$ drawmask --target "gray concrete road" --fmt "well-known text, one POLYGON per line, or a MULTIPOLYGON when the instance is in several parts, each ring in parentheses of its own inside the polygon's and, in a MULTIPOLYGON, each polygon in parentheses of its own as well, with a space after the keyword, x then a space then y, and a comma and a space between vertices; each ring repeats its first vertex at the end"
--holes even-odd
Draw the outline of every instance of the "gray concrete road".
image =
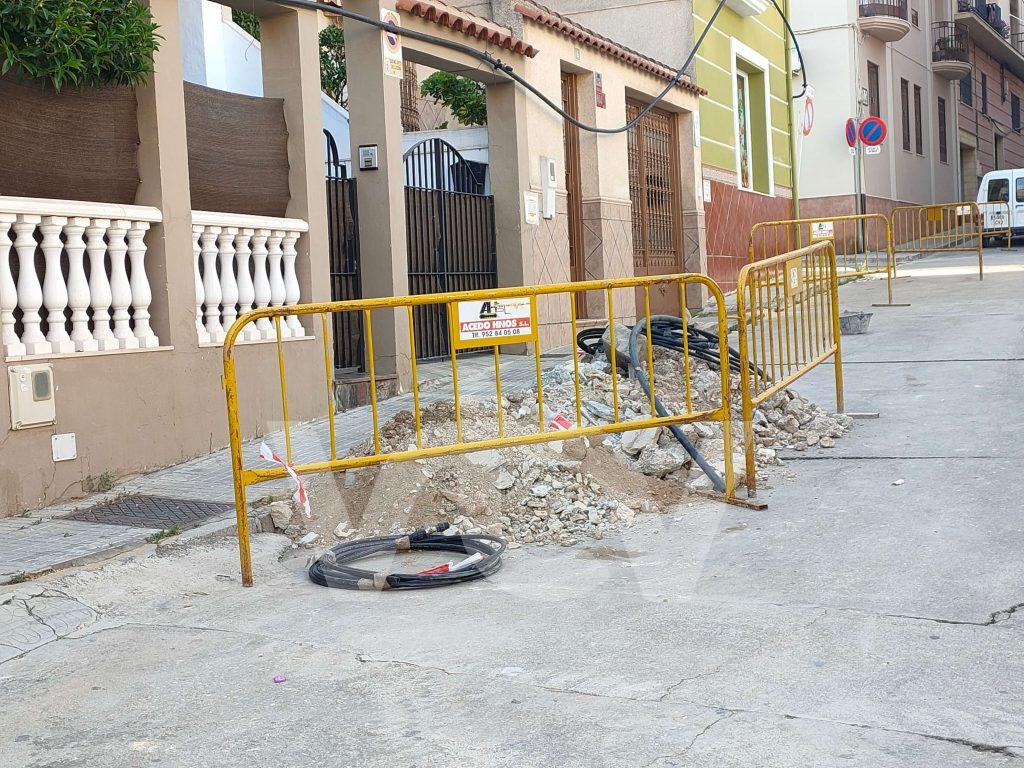
MULTIPOLYGON (((569 550, 525 548, 511 553, 505 570, 487 583, 417 594, 369 594, 322 590, 305 581, 302 559, 284 557, 285 540, 266 534, 255 539, 257 589, 240 589, 232 541, 184 543, 0 591, 0 765, 15 768, 385 766, 401 767, 514 766, 957 768, 1024 764, 1024 523, 1021 498, 1024 419, 1024 254, 988 251, 989 275, 979 284, 968 259, 942 256, 913 264, 898 284, 898 297, 914 306, 877 310, 870 335, 846 340, 847 409, 878 412, 832 450, 803 453, 764 495, 771 505, 763 513, 700 502, 663 517, 645 517, 619 538, 569 550)), ((861 309, 884 297, 883 283, 861 282, 843 288, 844 304, 861 309)), ((797 388, 828 403, 831 371, 821 370, 797 388)))

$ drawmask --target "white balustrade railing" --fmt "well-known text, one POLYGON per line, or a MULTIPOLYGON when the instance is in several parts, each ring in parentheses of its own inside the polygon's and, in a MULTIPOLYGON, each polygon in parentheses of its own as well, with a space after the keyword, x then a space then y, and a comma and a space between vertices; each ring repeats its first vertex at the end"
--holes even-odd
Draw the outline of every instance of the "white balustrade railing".
POLYGON ((160 210, 149 207, 48 199, 0 196, 0 347, 6 357, 155 348, 160 342, 150 326, 150 308, 152 294, 145 266, 146 247, 145 236, 151 225, 161 221, 160 210))
MULTIPOLYGON (((296 242, 309 228, 303 220, 198 211, 193 211, 193 257, 196 299, 196 330, 200 343, 220 343, 238 316, 254 308, 298 304, 302 296, 296 272, 296 242)), ((248 325, 242 332, 241 339, 251 341, 276 339, 274 324, 267 318, 248 325)), ((289 316, 280 322, 281 339, 303 337, 306 333, 296 316, 289 316)))

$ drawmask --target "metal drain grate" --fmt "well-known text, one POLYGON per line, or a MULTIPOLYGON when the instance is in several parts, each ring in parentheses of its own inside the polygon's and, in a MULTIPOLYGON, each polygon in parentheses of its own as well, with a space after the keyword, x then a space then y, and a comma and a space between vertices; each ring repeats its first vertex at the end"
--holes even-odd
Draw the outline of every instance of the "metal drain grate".
POLYGON ((195 527, 214 517, 233 511, 235 507, 230 504, 142 495, 129 495, 85 509, 77 511, 62 519, 143 528, 168 529, 175 525, 182 530, 195 527))

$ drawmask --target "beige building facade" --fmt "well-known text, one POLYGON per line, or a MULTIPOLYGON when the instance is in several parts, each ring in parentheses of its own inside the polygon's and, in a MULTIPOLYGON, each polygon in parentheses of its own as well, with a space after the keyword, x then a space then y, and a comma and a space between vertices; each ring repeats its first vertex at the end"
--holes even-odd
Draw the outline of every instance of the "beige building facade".
MULTIPOLYGON (((803 52, 808 80, 814 89, 815 121, 811 135, 798 138, 798 172, 802 215, 813 216, 834 213, 888 213, 895 205, 943 202, 960 198, 957 142, 957 79, 967 69, 953 23, 955 10, 952 0, 845 0, 823 3, 812 0, 791 0, 792 22, 803 52), (877 154, 860 153, 851 157, 845 134, 847 119, 862 120, 872 115, 883 118, 888 127, 888 137, 877 154)), ((797 103, 798 117, 802 117, 802 104, 797 103)))
MULTIPOLYGON (((0 312, 3 362, 11 377, 52 369, 54 417, 37 423, 20 423, 21 407, 0 406, 0 517, 82 495, 100 485, 216 450, 228 442, 221 366, 223 334, 239 315, 254 307, 330 300, 332 285, 322 143, 317 36, 323 22, 317 12, 287 9, 261 0, 232 3, 261 17, 264 98, 239 97, 183 82, 177 0, 149 0, 163 38, 149 83, 125 94, 124 146, 133 147, 115 192, 82 185, 65 199, 53 196, 68 184, 38 185, 53 176, 34 167, 0 179, 0 312)), ((475 77, 487 86, 490 169, 499 287, 705 269, 703 217, 697 198, 701 166, 694 125, 700 90, 687 80, 672 90, 639 134, 566 133, 564 120, 474 58, 405 38, 405 61, 475 77), (554 209, 535 220, 527 212, 530 197, 543 195, 549 159, 555 166, 554 209)), ((665 68, 532 3, 502 6, 487 19, 437 2, 353 0, 346 7, 378 19, 382 9, 397 10, 403 26, 489 50, 590 124, 618 127, 672 76, 665 68)), ((353 22, 346 25, 353 158, 361 146, 376 147, 377 168, 355 171, 363 297, 406 295, 410 287, 402 151, 401 79, 384 75, 380 30, 353 22)), ((324 349, 333 348, 318 321, 304 325, 291 316, 280 327, 250 325, 236 353, 244 437, 272 434, 282 423, 277 371, 277 334, 288 371, 290 420, 302 421, 326 416, 324 349)), ((405 384, 411 364, 405 312, 379 311, 372 317, 376 370, 405 384)), ((25 108, 5 116, 6 128, 26 133, 26 147, 51 128, 44 105, 10 84, 25 108)), ((540 306, 543 346, 571 343, 568 308, 565 303, 540 306)), ((580 318, 602 318, 603 298, 591 298, 580 318)), ((635 315, 630 294, 615 308, 620 319, 635 315)), ((98 120, 97 145, 106 147, 111 128, 98 120)), ((696 306, 705 298, 696 292, 686 300, 696 306)), ((79 174, 78 181, 94 180, 103 174, 79 174)))

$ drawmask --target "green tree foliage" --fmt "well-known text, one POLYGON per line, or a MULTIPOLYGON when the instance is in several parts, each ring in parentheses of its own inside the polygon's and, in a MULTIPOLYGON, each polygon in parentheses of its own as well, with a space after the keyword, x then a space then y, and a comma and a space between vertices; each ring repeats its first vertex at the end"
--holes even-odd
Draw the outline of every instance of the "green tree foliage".
POLYGON ((260 25, 259 18, 254 14, 234 9, 232 11, 232 21, 244 30, 256 40, 260 40, 260 25))
POLYGON ((148 8, 136 0, 0 0, 0 75, 13 71, 20 78, 46 81, 58 90, 66 86, 136 85, 145 81, 152 68, 152 57, 160 38, 148 8))
POLYGON ((345 54, 345 42, 343 28, 333 25, 329 25, 321 31, 319 36, 320 56, 321 89, 329 96, 344 107, 347 107, 347 68, 345 54))
MULTIPOLYGON (((467 126, 485 125, 487 121, 486 96, 485 86, 477 82, 455 74, 440 71, 432 74, 423 81, 420 89, 421 95, 433 98, 435 102, 445 105, 460 123, 467 126)), ((439 127, 446 128, 447 123, 439 127)))

